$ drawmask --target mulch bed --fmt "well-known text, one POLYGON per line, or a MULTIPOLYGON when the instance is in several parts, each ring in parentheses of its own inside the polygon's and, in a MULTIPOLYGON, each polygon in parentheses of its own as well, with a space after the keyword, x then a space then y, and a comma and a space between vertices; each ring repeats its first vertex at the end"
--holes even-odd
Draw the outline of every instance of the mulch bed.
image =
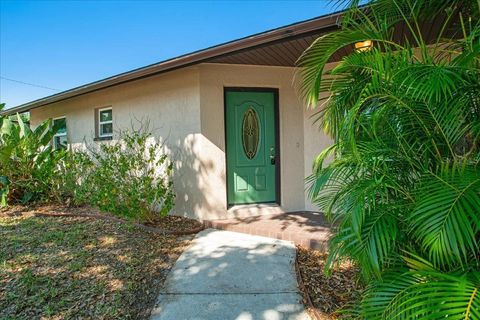
POLYGON ((304 292, 304 302, 307 307, 310 301, 313 305, 314 309, 310 311, 315 318, 325 320, 341 319, 341 310, 345 308, 350 303, 358 299, 361 295, 363 287, 358 280, 359 269, 349 262, 343 263, 335 269, 330 277, 324 276, 324 268, 327 254, 297 246, 297 266, 306 292, 304 292))
POLYGON ((152 223, 148 223, 145 225, 155 227, 161 229, 173 231, 178 232, 189 232, 190 230, 194 230, 198 232, 203 228, 203 224, 196 220, 178 216, 167 216, 158 219, 152 223))
MULTIPOLYGON (((15 207, 0 210, 0 319, 147 319, 159 293, 168 272, 178 257, 189 244, 194 235, 162 234, 148 231, 133 224, 86 217, 56 216, 52 217, 35 215, 42 212, 61 213, 79 213, 92 212, 90 208, 41 207, 36 208, 15 207)), ((160 223, 158 227, 179 230, 189 230, 199 223, 193 220, 173 216, 160 223)))
MULTIPOLYGON (((102 212, 93 207, 87 206, 76 207, 57 205, 47 205, 45 206, 36 206, 31 208, 18 206, 10 208, 5 214, 9 214, 11 215, 20 212, 20 214, 33 214, 37 216, 42 216, 61 217, 65 216, 76 217, 88 217, 94 219, 101 219, 124 223, 128 223, 147 231, 163 234, 186 235, 191 234, 195 234, 204 229, 203 223, 193 219, 171 215, 157 218, 155 221, 145 223, 141 223, 125 219, 106 212, 102 212)), ((0 209, 0 217, 5 209, 0 209)))

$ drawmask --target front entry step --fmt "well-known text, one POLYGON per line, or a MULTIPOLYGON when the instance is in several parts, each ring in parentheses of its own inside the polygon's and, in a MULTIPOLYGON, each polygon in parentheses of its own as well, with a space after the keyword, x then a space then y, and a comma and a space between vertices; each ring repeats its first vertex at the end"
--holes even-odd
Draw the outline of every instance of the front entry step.
POLYGON ((325 219, 323 214, 315 212, 293 212, 240 218, 235 218, 219 220, 204 220, 205 228, 212 228, 268 237, 290 241, 307 248, 326 252, 328 248, 328 241, 331 235, 331 226, 325 219))

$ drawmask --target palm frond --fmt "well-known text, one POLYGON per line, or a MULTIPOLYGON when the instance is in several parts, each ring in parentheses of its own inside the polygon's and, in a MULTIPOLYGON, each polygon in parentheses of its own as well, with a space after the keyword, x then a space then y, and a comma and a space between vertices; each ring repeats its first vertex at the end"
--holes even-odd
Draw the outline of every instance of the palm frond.
POLYGON ((419 242, 435 266, 443 267, 447 264, 454 265, 458 264, 465 266, 472 258, 478 261, 476 255, 479 250, 478 237, 480 230, 480 217, 478 211, 480 207, 480 170, 468 166, 464 167, 456 164, 451 167, 444 166, 438 173, 429 173, 424 176, 415 194, 416 200, 416 206, 409 217, 411 233, 419 242))
POLYGON ((351 0, 352 9, 345 14, 339 31, 320 37, 306 51, 299 60, 301 83, 300 91, 309 107, 318 107, 317 121, 335 140, 334 144, 318 156, 313 165, 313 173, 307 180, 310 198, 334 223, 334 234, 331 239, 327 270, 343 259, 351 259, 359 265, 364 278, 371 281, 362 304, 350 314, 361 319, 480 319, 480 305, 479 297, 480 179, 480 7, 467 0, 372 0, 367 7, 359 8, 358 1, 351 0), (352 44, 366 39, 374 40, 375 46, 369 51, 357 52, 353 50, 332 67, 332 57, 342 48, 352 49, 352 44), (433 35, 424 35, 425 27, 432 22, 441 23, 433 35), (396 37, 394 30, 401 25, 406 37, 396 37))
POLYGON ((362 319, 416 319, 435 320, 444 318, 461 320, 476 319, 480 318, 480 272, 475 271, 447 274, 434 271, 423 271, 402 269, 389 272, 383 279, 374 283, 368 288, 361 304, 361 308, 358 313, 362 319))

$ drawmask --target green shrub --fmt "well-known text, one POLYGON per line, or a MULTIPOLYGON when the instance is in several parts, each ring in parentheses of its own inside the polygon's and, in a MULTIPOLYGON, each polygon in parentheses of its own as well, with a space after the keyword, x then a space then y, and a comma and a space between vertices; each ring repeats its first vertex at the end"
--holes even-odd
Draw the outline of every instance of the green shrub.
POLYGON ((355 0, 352 9, 345 14, 340 30, 322 36, 305 52, 300 61, 303 80, 302 91, 309 102, 316 107, 323 93, 328 96, 319 115, 324 128, 335 138, 335 144, 319 155, 314 164, 314 173, 310 178, 310 197, 338 226, 330 243, 329 268, 338 260, 349 258, 357 262, 369 287, 350 316, 361 319, 480 319, 480 138, 480 25, 478 1, 373 0, 367 9, 359 9, 355 0), (326 71, 326 64, 337 51, 364 40, 373 40, 374 46, 368 50, 350 52, 331 71, 326 71), (443 26, 432 28, 441 33, 427 40, 419 27, 440 22, 443 26), (406 34, 413 34, 411 42, 402 41, 395 31, 403 24, 406 34), (336 158, 326 166, 324 161, 330 154, 336 158))
MULTIPOLYGON (((118 140, 101 142, 92 146, 88 146, 87 150, 53 150, 52 139, 59 128, 53 124, 51 119, 45 121, 32 130, 26 120, 20 114, 15 116, 0 116, 0 205, 4 206, 11 203, 46 202, 50 201, 93 205, 105 211, 140 221, 152 221, 167 214, 173 207, 175 198, 172 179, 173 167, 166 154, 162 153, 163 146, 154 139, 143 124, 140 129, 120 132, 118 140)), ((5 106, 0 103, 0 110, 5 106)))
POLYGON ((0 205, 6 206, 9 203, 26 203, 30 201, 49 201, 52 197, 51 189, 59 164, 65 156, 65 151, 54 151, 50 143, 58 128, 52 125, 52 121, 48 120, 40 124, 35 130, 31 130, 28 124, 21 115, 17 114, 16 117, 0 117, 0 205))
POLYGON ((86 151, 75 151, 67 156, 63 169, 64 174, 58 184, 64 186, 67 192, 62 195, 64 198, 69 195, 75 204, 90 204, 96 206, 102 210, 139 221, 152 221, 158 217, 165 216, 173 207, 175 198, 172 179, 173 167, 166 154, 161 153, 162 145, 154 139, 146 129, 119 132, 119 140, 102 142, 93 146, 89 145, 86 151))

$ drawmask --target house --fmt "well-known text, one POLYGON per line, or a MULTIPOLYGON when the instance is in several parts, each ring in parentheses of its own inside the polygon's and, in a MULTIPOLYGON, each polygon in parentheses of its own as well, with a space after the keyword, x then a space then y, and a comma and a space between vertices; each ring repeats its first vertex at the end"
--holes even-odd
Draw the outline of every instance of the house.
POLYGON ((320 17, 268 31, 137 69, 75 88, 9 109, 8 113, 29 111, 33 127, 49 117, 65 123, 63 128, 54 139, 56 145, 69 144, 98 143, 115 138, 115 128, 128 128, 133 119, 148 119, 156 137, 162 141, 175 164, 174 183, 176 194, 175 214, 202 219, 216 219, 249 216, 294 211, 315 210, 306 195, 305 177, 311 174, 312 159, 333 141, 314 124, 313 112, 306 109, 297 93, 294 82, 295 62, 304 50, 319 36, 337 28, 339 13, 320 17))

